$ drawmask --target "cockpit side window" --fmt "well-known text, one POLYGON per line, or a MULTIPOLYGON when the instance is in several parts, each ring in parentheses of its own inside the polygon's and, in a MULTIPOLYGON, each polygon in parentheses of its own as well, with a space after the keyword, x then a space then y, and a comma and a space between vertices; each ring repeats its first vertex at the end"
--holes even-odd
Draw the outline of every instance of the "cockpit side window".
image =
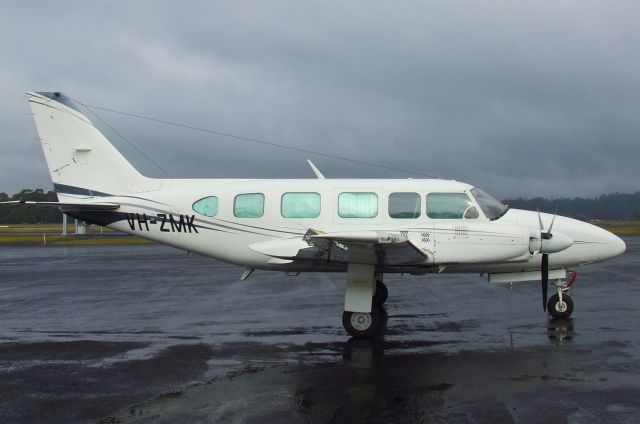
POLYGON ((198 213, 207 217, 215 217, 218 212, 218 198, 215 196, 210 196, 201 199, 193 203, 192 207, 194 211, 198 213))
POLYGON ((503 216, 507 211, 508 207, 497 200, 490 195, 483 191, 476 188, 469 190, 487 218, 491 220, 496 220, 503 216))
POLYGON ((434 219, 475 219, 479 217, 479 213, 467 195, 463 193, 429 193, 426 198, 426 208, 428 217, 434 219))

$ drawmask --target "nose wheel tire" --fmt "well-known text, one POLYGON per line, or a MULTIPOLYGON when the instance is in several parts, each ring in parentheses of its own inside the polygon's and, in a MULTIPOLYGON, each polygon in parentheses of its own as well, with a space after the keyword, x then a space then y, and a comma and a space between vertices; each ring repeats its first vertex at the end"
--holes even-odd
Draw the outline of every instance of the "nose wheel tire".
POLYGON ((342 321, 345 329, 352 337, 372 337, 380 332, 382 325, 382 315, 378 307, 374 306, 370 313, 353 312, 345 311, 343 313, 342 321))
POLYGON ((386 301, 388 297, 388 290, 386 286, 382 281, 378 280, 376 282, 375 292, 372 300, 374 305, 383 305, 386 301))
POLYGON ((569 318, 573 312, 574 304, 571 298, 566 294, 562 294, 562 302, 560 302, 560 296, 556 293, 549 298, 547 304, 547 309, 549 313, 553 318, 564 319, 569 318))

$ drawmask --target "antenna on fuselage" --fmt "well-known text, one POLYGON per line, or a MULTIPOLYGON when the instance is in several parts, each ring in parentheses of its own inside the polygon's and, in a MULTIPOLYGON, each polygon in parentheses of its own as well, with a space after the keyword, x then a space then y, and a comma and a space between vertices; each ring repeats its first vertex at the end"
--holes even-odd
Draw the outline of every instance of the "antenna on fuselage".
POLYGON ((312 170, 318 179, 325 179, 325 177, 321 172, 313 163, 311 160, 307 159, 307 161, 312 170))

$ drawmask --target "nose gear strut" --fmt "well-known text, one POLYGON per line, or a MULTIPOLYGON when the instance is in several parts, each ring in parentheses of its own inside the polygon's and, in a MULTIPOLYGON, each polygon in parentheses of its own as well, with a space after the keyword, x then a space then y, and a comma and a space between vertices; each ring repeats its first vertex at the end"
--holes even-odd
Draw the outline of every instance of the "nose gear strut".
POLYGON ((568 283, 562 280, 557 280, 553 283, 556 287, 556 293, 549 298, 547 302, 547 309, 551 317, 558 319, 565 319, 570 317, 573 311, 574 305, 573 301, 567 293, 575 282, 577 277, 577 272, 572 272, 571 281, 568 283))

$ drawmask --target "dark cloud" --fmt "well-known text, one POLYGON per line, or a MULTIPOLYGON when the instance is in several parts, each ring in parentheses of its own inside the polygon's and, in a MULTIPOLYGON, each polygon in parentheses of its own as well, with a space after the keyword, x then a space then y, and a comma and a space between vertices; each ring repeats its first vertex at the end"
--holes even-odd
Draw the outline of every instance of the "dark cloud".
MULTIPOLYGON (((506 1, 479 2, 334 2, 185 2, 178 4, 139 1, 133 3, 27 2, 5 5, 0 20, 1 88, 4 94, 0 107, 3 153, 0 159, 0 191, 12 192, 24 186, 51 187, 22 92, 29 90, 61 90, 82 102, 410 170, 470 182, 501 196, 585 196, 614 191, 633 192, 639 190, 637 179, 640 151, 640 126, 636 117, 640 106, 639 5, 635 2, 603 2, 575 1, 547 4, 506 1)), ((305 162, 306 155, 132 119, 97 110, 98 114, 176 177, 311 177, 305 162)), ((338 177, 379 177, 406 178, 406 174, 311 156, 326 175, 338 177)), ((88 115, 143 173, 155 176, 163 175, 89 113, 88 115)))

